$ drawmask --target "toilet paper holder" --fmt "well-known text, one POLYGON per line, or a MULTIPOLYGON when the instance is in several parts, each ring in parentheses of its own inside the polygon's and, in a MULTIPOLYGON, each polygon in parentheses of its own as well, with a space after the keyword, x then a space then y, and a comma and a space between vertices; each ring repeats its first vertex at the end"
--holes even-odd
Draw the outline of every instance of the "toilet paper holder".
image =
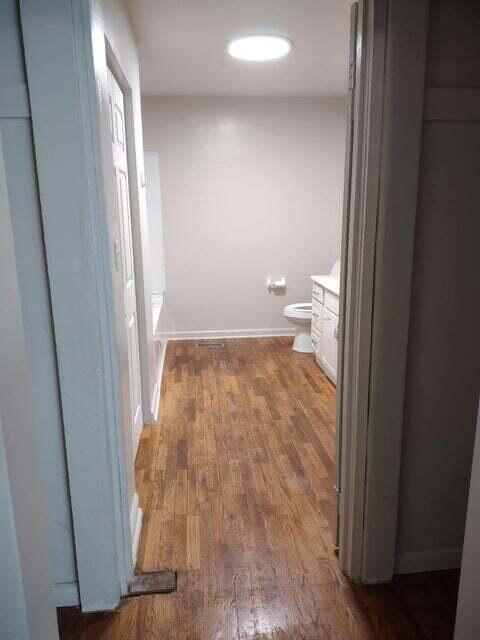
POLYGON ((269 293, 276 292, 284 291, 287 285, 286 278, 282 276, 280 279, 274 280, 270 277, 268 277, 266 283, 267 289, 269 293))

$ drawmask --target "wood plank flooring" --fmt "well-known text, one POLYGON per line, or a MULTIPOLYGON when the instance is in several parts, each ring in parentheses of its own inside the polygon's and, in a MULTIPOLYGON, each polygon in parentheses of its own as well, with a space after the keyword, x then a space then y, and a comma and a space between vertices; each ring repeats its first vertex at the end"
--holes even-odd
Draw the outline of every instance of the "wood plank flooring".
POLYGON ((369 588, 352 585, 339 571, 332 543, 335 390, 314 362, 313 356, 292 352, 288 338, 227 340, 223 348, 199 348, 193 341, 172 342, 168 345, 162 391, 161 418, 158 424, 144 429, 136 464, 137 486, 145 516, 137 568, 141 571, 172 569, 178 570, 178 591, 170 595, 145 596, 126 601, 116 613, 84 616, 72 609, 59 612, 62 640, 175 640, 247 640, 452 639, 458 575, 453 572, 398 577, 391 585, 369 588))

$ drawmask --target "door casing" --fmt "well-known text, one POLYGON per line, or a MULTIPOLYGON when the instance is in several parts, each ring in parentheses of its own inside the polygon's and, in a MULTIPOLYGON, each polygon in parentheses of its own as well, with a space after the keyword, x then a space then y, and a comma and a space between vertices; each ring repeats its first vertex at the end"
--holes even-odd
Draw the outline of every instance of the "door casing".
POLYGON ((404 389, 406 366, 418 175, 423 112, 423 98, 428 8, 428 0, 361 0, 358 6, 357 66, 356 70, 350 211, 343 244, 346 249, 340 307, 343 312, 339 351, 341 386, 338 414, 339 460, 339 558, 341 569, 354 581, 370 584, 389 581, 393 576, 395 563, 404 389))
MULTIPOLYGON (((128 476, 134 468, 127 468, 123 438, 120 370, 115 334, 115 303, 111 270, 108 198, 102 152, 106 142, 102 96, 108 50, 104 40, 93 43, 89 1, 19 0, 31 104, 33 129, 56 340, 81 603, 84 611, 116 608, 133 574, 131 519, 128 502, 128 476), (94 44, 104 49, 101 66, 95 67, 94 44), (55 20, 56 30, 49 28, 49 16, 55 20)), ((349 248, 349 268, 345 290, 347 311, 341 333, 345 348, 343 358, 341 477, 339 554, 341 567, 352 579, 368 583, 389 580, 393 571, 402 419, 411 272, 419 140, 421 128, 427 0, 361 0, 358 18, 364 21, 365 33, 359 52, 365 89, 355 108, 362 132, 354 148, 357 166, 358 193, 351 213, 352 243, 349 248), (388 254, 397 231, 395 256, 388 254), (396 173, 399 154, 405 167, 396 173), (392 301, 391 288, 397 285, 396 297, 392 301)))

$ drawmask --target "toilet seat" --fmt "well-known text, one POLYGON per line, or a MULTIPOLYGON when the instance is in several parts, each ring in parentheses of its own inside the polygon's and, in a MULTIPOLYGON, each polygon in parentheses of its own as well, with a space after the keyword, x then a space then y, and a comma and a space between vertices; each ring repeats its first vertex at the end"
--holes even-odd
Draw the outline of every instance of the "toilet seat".
POLYGON ((286 317, 304 319, 311 319, 312 315, 312 303, 297 303, 285 306, 284 311, 285 318, 286 317))

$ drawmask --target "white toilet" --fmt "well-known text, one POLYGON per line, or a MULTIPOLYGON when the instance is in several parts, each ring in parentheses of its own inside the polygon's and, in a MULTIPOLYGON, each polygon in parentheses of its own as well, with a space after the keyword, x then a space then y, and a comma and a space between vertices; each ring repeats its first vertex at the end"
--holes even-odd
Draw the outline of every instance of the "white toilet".
POLYGON ((292 348, 295 351, 302 353, 313 353, 311 338, 311 336, 312 303, 298 303, 285 306, 284 309, 284 315, 290 322, 296 326, 296 332, 292 348))

